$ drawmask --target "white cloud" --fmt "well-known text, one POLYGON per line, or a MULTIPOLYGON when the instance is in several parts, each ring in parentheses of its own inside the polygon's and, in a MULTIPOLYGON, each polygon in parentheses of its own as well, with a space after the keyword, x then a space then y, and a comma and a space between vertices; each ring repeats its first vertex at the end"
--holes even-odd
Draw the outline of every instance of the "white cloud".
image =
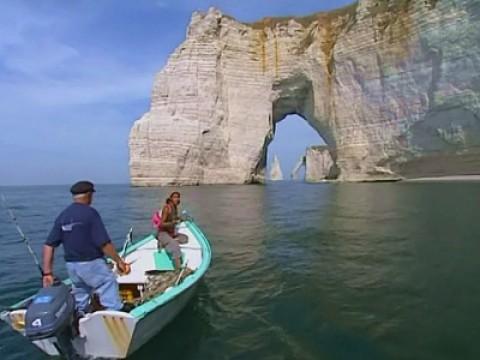
POLYGON ((128 133, 131 125, 146 109, 154 77, 161 59, 138 56, 133 60, 128 50, 129 45, 106 48, 84 31, 88 24, 83 13, 62 18, 45 7, 42 13, 32 6, 37 2, 7 1, 0 5, 0 131, 0 184, 20 184, 68 182, 89 171, 105 182, 128 181, 128 133), (9 169, 7 175, 1 169, 9 169))
POLYGON ((163 8, 167 8, 171 6, 165 1, 163 1, 159 0, 161 1, 156 1, 156 3, 155 3, 157 7, 163 8))
POLYGON ((31 79, 27 81, 15 80, 4 82, 0 85, 0 96, 7 107, 19 106, 23 107, 26 102, 33 107, 51 107, 64 108, 69 106, 107 103, 111 104, 129 102, 149 97, 153 81, 153 75, 129 71, 117 68, 104 74, 99 68, 98 77, 91 76, 83 77, 81 72, 73 79, 66 80, 50 78, 31 79))
POLYGON ((139 98, 149 97, 153 81, 155 67, 152 62, 146 66, 130 66, 126 58, 119 59, 101 49, 90 47, 85 52, 63 40, 65 33, 73 30, 69 28, 69 24, 51 17, 49 14, 37 14, 20 3, 10 6, 5 6, 0 13, 0 64, 5 70, 0 77, 0 93, 3 99, 16 99, 18 103, 29 103, 33 106, 67 106, 92 103, 134 101, 139 98))

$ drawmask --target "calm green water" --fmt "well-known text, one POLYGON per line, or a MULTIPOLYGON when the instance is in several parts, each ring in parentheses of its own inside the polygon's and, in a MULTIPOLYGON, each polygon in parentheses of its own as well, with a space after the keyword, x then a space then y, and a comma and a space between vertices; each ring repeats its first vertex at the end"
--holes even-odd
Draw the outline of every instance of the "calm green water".
MULTIPOLYGON (((159 358, 194 359, 436 359, 480 359, 480 183, 424 183, 313 185, 294 183, 280 183, 266 186, 211 186, 182 188, 183 204, 194 216, 212 243, 213 257, 212 265, 195 298, 170 326, 131 358, 138 360, 159 358)), ((171 189, 143 189, 124 186, 99 186, 95 206, 101 213, 109 231, 119 245, 131 224, 139 237, 150 231, 149 219, 152 211, 171 189)), ((68 187, 2 188, 38 252, 56 214, 69 203, 68 187)), ((6 306, 35 291, 39 283, 35 268, 4 213, 0 211, 0 305, 6 306)), ((0 357, 5 360, 45 358, 32 345, 2 324, 0 328, 0 357)), ((64 275, 63 261, 57 257, 57 274, 64 275)))

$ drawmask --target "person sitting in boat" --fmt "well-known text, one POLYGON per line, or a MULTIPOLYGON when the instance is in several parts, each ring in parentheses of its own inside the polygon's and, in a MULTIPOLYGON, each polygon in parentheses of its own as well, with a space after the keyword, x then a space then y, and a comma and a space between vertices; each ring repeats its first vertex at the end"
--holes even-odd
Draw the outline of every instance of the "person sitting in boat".
POLYGON ((119 272, 127 275, 130 271, 130 266, 122 260, 115 249, 99 214, 91 205, 93 199, 94 185, 87 181, 81 181, 74 184, 70 190, 73 196, 73 203, 60 213, 56 220, 43 248, 43 287, 52 286, 54 279, 52 272, 55 248, 63 243, 64 255, 68 274, 72 282, 72 288, 78 312, 84 314, 90 310, 90 299, 93 292, 97 294, 103 307, 110 310, 130 311, 130 304, 122 304, 115 275, 107 265, 104 256, 110 257, 116 264, 119 272))
POLYGON ((159 248, 164 248, 174 260, 175 268, 178 269, 181 267, 181 252, 179 244, 184 244, 188 242, 188 238, 186 234, 181 234, 176 231, 176 225, 183 220, 178 215, 178 206, 180 203, 180 192, 173 192, 167 200, 161 212, 162 220, 158 228, 157 237, 159 248))

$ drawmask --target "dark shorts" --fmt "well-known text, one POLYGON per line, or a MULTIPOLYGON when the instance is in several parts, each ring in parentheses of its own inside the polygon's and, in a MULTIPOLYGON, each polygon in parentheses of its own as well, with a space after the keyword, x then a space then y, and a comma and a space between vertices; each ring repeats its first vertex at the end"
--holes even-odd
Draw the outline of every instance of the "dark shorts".
POLYGON ((180 244, 184 244, 188 242, 188 237, 183 234, 179 234, 173 238, 169 233, 161 231, 157 234, 158 246, 159 248, 163 248, 174 258, 179 258, 181 255, 180 244))

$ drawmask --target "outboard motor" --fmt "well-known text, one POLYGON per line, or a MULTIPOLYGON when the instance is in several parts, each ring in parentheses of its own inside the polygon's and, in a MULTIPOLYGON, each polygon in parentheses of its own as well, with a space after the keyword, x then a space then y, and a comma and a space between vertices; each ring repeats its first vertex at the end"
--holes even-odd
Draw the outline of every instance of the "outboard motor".
POLYGON ((75 313, 75 303, 69 287, 60 282, 49 287, 40 289, 28 307, 25 316, 25 335, 32 340, 40 340, 50 338, 55 338, 55 346, 62 356, 68 359, 76 359, 75 351, 72 344, 72 331, 75 313))

